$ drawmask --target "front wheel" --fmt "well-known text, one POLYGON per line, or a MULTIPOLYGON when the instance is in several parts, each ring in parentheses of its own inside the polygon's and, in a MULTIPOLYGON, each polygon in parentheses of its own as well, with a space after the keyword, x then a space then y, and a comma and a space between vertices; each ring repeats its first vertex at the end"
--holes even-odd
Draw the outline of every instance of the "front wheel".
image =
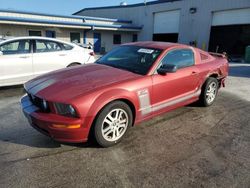
POLYGON ((118 143, 119 143, 124 136, 127 131, 127 129, 131 126, 133 121, 133 117, 132 112, 129 106, 125 103, 121 101, 116 101, 109 104, 105 107, 104 108, 97 117, 95 122, 94 125, 94 135, 97 142, 97 143, 103 147, 109 147, 118 143))
POLYGON ((210 77, 206 80, 206 81, 202 88, 202 90, 199 101, 201 105, 206 107, 212 105, 214 102, 217 96, 218 90, 218 85, 219 87, 218 80, 216 78, 210 77))

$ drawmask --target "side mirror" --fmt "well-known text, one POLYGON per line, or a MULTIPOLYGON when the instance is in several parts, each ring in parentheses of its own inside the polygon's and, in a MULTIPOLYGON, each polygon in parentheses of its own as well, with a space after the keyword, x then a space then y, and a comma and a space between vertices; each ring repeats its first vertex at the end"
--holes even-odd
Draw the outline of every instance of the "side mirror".
POLYGON ((172 64, 166 64, 164 65, 163 65, 157 70, 158 74, 162 75, 166 75, 168 73, 173 73, 177 71, 177 66, 172 64))
POLYGON ((3 54, 2 50, 1 52, 0 50, 0 56, 4 55, 3 54))

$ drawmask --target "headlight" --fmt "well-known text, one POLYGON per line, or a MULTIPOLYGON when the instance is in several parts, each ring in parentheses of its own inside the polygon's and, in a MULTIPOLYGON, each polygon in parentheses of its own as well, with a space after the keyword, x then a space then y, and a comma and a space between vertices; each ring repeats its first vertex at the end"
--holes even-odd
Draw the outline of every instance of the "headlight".
POLYGON ((50 112, 50 109, 48 101, 47 101, 44 99, 39 98, 31 94, 27 93, 32 103, 44 112, 50 112))
POLYGON ((47 111, 49 107, 48 104, 48 102, 46 100, 42 99, 42 106, 45 111, 47 111))
POLYGON ((56 110, 58 114, 66 116, 77 117, 77 115, 76 111, 72 105, 60 103, 56 103, 54 104, 56 109, 56 110))

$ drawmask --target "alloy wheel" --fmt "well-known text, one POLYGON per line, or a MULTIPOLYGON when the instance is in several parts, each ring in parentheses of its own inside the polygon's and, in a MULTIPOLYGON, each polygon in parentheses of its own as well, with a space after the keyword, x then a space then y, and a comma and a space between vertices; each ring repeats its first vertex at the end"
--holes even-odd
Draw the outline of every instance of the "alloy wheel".
POLYGON ((105 140, 112 142, 119 140, 124 134, 125 133, 128 126, 129 121, 127 112, 122 109, 118 108, 120 109, 114 109, 107 114, 103 121, 101 131, 102 131, 102 135, 105 140))
POLYGON ((206 93, 206 100, 208 104, 210 104, 215 100, 217 93, 217 83, 213 82, 211 82, 208 87, 206 93))

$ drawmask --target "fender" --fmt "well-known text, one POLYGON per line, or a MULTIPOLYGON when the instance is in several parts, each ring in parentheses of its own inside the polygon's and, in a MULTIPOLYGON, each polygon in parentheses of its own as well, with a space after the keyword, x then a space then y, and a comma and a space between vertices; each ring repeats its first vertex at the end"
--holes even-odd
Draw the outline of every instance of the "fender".
POLYGON ((220 74, 218 73, 220 72, 215 71, 211 71, 210 73, 209 71, 207 75, 206 75, 203 83, 210 77, 213 75, 215 76, 215 74, 218 78, 220 74))
POLYGON ((91 108, 90 109, 87 114, 87 116, 96 116, 101 109, 109 103, 115 100, 122 99, 124 99, 130 101, 134 106, 136 111, 138 111, 139 107, 139 102, 136 93, 128 91, 124 89, 111 89, 113 90, 106 91, 100 94, 92 104, 91 108))
POLYGON ((209 71, 206 75, 206 77, 205 75, 203 81, 201 78, 201 81, 199 85, 200 90, 204 84, 209 77, 211 77, 211 75, 217 75, 218 78, 220 74, 218 73, 220 72, 214 71, 209 71))
POLYGON ((87 124, 86 126, 90 127, 92 124, 95 118, 98 114, 106 105, 115 100, 124 99, 129 101, 134 105, 135 109, 135 118, 136 118, 139 107, 139 103, 138 98, 135 92, 128 91, 124 89, 111 89, 113 90, 106 91, 100 94, 95 100, 92 104, 89 110, 86 115, 86 119, 88 119, 87 124))

